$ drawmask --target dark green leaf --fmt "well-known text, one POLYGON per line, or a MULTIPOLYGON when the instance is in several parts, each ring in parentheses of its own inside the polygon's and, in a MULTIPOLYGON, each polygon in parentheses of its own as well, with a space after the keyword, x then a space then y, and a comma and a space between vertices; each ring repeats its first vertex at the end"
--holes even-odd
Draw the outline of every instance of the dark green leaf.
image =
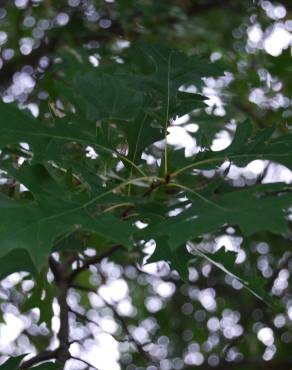
MULTIPOLYGON (((238 225, 244 235, 250 235, 258 231, 264 230, 268 230, 274 233, 286 233, 289 229, 284 209, 291 207, 292 203, 292 188, 285 184, 278 183, 253 186, 228 192, 225 194, 209 194, 208 198, 196 191, 185 191, 190 201, 191 206, 175 217, 171 217, 164 221, 143 230, 143 234, 153 237, 156 235, 168 235, 170 248, 174 249, 189 240, 201 235, 215 231, 224 225, 238 225)), ((179 208, 179 202, 176 207, 179 208)))
POLYGON ((22 306, 23 313, 24 312, 37 307, 40 311, 39 323, 45 322, 48 328, 52 327, 51 326, 51 320, 53 316, 53 300, 57 294, 57 289, 55 285, 48 282, 46 275, 47 273, 47 269, 44 269, 39 275, 38 279, 36 280, 35 285, 30 296, 24 303, 22 306))
POLYGON ((52 248, 55 239, 65 233, 72 232, 77 229, 81 228, 98 233, 106 237, 115 242, 131 247, 131 236, 133 229, 130 223, 122 221, 107 213, 101 213, 95 217, 96 208, 100 200, 111 194, 111 191, 103 191, 97 195, 91 197, 86 194, 75 194, 66 191, 62 184, 55 181, 47 171, 41 165, 33 166, 24 165, 20 170, 16 170, 9 166, 5 166, 6 170, 32 191, 35 199, 31 201, 27 200, 21 200, 17 201, 0 194, 0 203, 2 211, 2 217, 0 232, 0 242, 2 255, 16 248, 22 248, 28 251, 37 267, 41 268, 52 248), (110 227, 114 224, 115 228, 110 227))
POLYGON ((0 370, 19 370, 19 365, 22 360, 26 355, 21 355, 19 356, 10 358, 6 361, 0 366, 0 370))
POLYGON ((188 265, 189 261, 193 258, 191 254, 187 251, 185 244, 175 250, 171 250, 168 245, 166 237, 161 237, 156 240, 156 245, 154 253, 147 260, 147 264, 155 262, 164 261, 169 262, 172 269, 176 270, 180 275, 183 280, 188 281, 188 265))
POLYGON ((83 112, 84 110, 88 119, 93 121, 105 119, 112 120, 122 120, 131 121, 136 117, 143 103, 143 96, 141 92, 131 89, 121 80, 117 77, 103 74, 97 69, 88 73, 76 76, 74 80, 74 90, 65 89, 65 86, 62 86, 62 91, 71 99, 83 112))
POLYGON ((37 275, 37 271, 29 253, 23 249, 13 249, 7 254, 0 258, 0 264, 1 268, 0 273, 0 280, 11 274, 15 272, 24 271, 30 273, 35 279, 37 275))

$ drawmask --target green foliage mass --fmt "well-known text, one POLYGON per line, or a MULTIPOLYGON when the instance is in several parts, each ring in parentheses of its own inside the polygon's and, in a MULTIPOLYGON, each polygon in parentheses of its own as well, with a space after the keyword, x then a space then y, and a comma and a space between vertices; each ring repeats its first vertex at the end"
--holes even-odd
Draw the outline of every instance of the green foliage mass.
MULTIPOLYGON (((71 10, 64 13, 56 1, 45 1, 41 4, 19 6, 6 4, 3 28, 14 36, 14 25, 24 17, 17 35, 24 31, 19 43, 30 42, 29 22, 39 18, 38 33, 45 16, 50 20, 44 40, 34 32, 39 41, 26 58, 33 58, 36 49, 40 51, 32 80, 34 87, 24 94, 18 94, 14 72, 25 64, 25 50, 15 55, 11 63, 5 56, 2 74, 15 79, 6 81, 0 104, 0 278, 4 283, 0 298, 6 294, 5 281, 20 279, 7 294, 22 315, 33 315, 33 309, 38 308, 38 323, 51 330, 56 298, 59 304, 61 322, 57 337, 60 347, 46 355, 51 340, 47 334, 38 333, 42 340, 37 341, 37 330, 25 329, 30 341, 43 357, 28 365, 19 351, 0 366, 2 370, 26 368, 60 370, 70 358, 69 316, 89 325, 99 325, 89 313, 95 303, 100 315, 110 315, 120 327, 115 338, 118 343, 129 342, 128 360, 121 356, 121 367, 127 369, 179 369, 201 364, 186 360, 188 354, 198 354, 203 347, 210 368, 229 369, 231 364, 240 370, 262 369, 261 348, 254 336, 267 325, 282 330, 281 341, 291 342, 288 320, 291 297, 289 290, 292 191, 291 182, 269 176, 269 167, 288 173, 292 167, 291 100, 291 54, 287 48, 276 58, 264 53, 265 43, 259 44, 251 40, 252 29, 268 23, 268 2, 238 3, 227 1, 128 1, 67 3, 71 10), (120 313, 118 302, 107 300, 97 289, 115 281, 115 275, 124 277, 136 313, 128 316, 128 324, 120 313), (151 344, 169 343, 172 365, 165 365, 167 360, 135 338, 135 329, 144 325, 151 344), (182 138, 179 146, 170 141, 172 129, 182 127, 196 148, 186 155, 182 138), (246 334, 232 335, 223 328, 222 320, 229 315, 234 320, 240 315, 246 334), (149 308, 158 296, 158 285, 164 283, 176 290, 177 298, 160 295, 161 308, 149 308), (240 240, 240 248, 231 250, 217 241, 226 237, 240 240), (264 169, 257 175, 248 176, 246 170, 253 163, 261 163, 264 169), (212 303, 217 292, 223 296, 213 308, 201 298, 206 293, 212 303), (226 135, 224 149, 216 149, 213 144, 222 134, 226 135), (217 308, 223 316, 217 329, 212 326, 217 308), (282 281, 287 274, 286 295, 275 288, 282 281), (209 96, 223 101, 212 106, 209 96), (157 266, 156 274, 146 273, 151 266, 157 266), (160 275, 160 262, 169 273, 160 275), (42 48, 50 58, 41 60, 42 48), (253 317, 250 321, 243 317, 249 315, 249 304, 253 317), (274 320, 285 317, 282 326, 274 320), (237 262, 241 251, 244 255, 243 261, 237 262), (232 315, 231 306, 241 313, 232 315), (99 5, 101 14, 92 11, 99 5), (79 290, 78 299, 72 292, 79 290), (151 330, 156 331, 157 343, 151 330), (94 293, 98 298, 92 305, 94 293), (182 358, 183 365, 176 366, 182 358)), ((287 350, 274 340, 266 346, 266 352, 279 350, 278 369, 286 370, 287 350)), ((291 24, 279 21, 278 27, 291 28, 291 24)), ((286 11, 291 11, 291 5, 284 4, 286 11)))
MULTIPOLYGON (((60 112, 63 118, 51 116, 49 122, 45 123, 30 117, 28 112, 22 112, 6 104, 1 103, 1 148, 24 142, 29 145, 25 162, 17 168, 3 157, 0 167, 27 189, 14 200, 2 194, 1 248, 4 264, 7 252, 25 249, 35 263, 29 270, 43 267, 51 250, 59 238, 65 238, 76 230, 89 231, 100 235, 112 242, 120 244, 130 249, 137 248, 144 241, 164 237, 164 245, 158 244, 157 249, 169 244, 167 260, 175 264, 177 247, 227 225, 237 225, 243 234, 247 236, 263 230, 281 234, 289 232, 285 212, 292 204, 291 187, 285 184, 260 184, 241 189, 227 186, 219 175, 210 184, 198 190, 196 185, 199 175, 194 170, 219 168, 225 161, 243 166, 256 159, 271 160, 291 168, 292 148, 292 138, 289 133, 273 138, 271 128, 252 134, 252 125, 248 120, 239 125, 232 142, 226 149, 215 152, 207 148, 181 163, 176 163, 176 151, 172 152, 171 165, 176 170, 168 172, 168 148, 161 154, 164 165, 164 171, 158 166, 154 168, 148 166, 141 158, 141 153, 166 135, 171 119, 186 114, 200 106, 203 96, 196 94, 179 92, 179 88, 200 82, 202 77, 211 76, 217 77, 221 70, 215 63, 211 64, 165 47, 142 45, 133 49, 134 57, 131 65, 119 66, 107 73, 101 68, 71 77, 72 83, 64 81, 65 87, 60 93, 70 101, 76 102, 76 113, 60 112), (105 173, 109 181, 104 182, 98 172, 94 176, 91 162, 96 160, 84 158, 87 146, 92 146, 100 158, 103 168, 110 167, 109 163, 125 163, 124 168, 117 172, 116 178, 111 174, 105 173), (159 182, 159 196, 154 191, 147 203, 143 198, 143 188, 159 182), (142 231, 137 230, 134 223, 142 219, 149 225, 142 231), (80 158, 73 158, 68 148, 78 145, 80 158), (114 123, 117 134, 111 137, 104 132, 114 123), (126 220, 121 220, 120 208, 129 206, 126 220), (129 154, 119 154, 119 149, 124 145, 129 146, 129 154), (167 195, 167 188, 177 189, 176 194, 167 195), (179 210, 178 215, 169 215, 174 206, 179 210), (184 181, 182 174, 191 176, 192 180, 184 181), (150 205, 151 215, 145 216, 150 205), (158 203, 164 204, 163 213, 158 203)), ((14 271, 28 270, 25 258, 14 271)))

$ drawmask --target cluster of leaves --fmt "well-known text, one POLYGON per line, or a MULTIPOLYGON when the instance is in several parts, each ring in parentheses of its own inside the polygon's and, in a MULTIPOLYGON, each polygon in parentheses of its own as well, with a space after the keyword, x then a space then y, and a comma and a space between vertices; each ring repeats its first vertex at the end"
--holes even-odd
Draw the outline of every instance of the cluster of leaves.
POLYGON ((209 148, 205 148, 193 157, 183 159, 180 150, 170 149, 167 145, 158 153, 155 164, 149 166, 141 154, 151 155, 155 149, 154 142, 166 139, 168 126, 172 120, 202 106, 203 96, 179 90, 193 84, 200 86, 202 77, 219 75, 223 72, 218 66, 161 46, 140 45, 131 49, 131 63, 118 66, 109 66, 73 76, 71 85, 66 81, 55 83, 66 103, 64 111, 53 112, 49 122, 41 122, 7 104, 1 104, 0 144, 3 149, 1 157, 1 169, 25 188, 14 199, 1 193, 2 220, 1 225, 1 249, 4 269, 8 253, 13 254, 15 263, 7 272, 27 270, 31 272, 43 267, 51 250, 58 250, 59 242, 78 230, 96 233, 110 242, 120 244, 129 249, 138 248, 151 239, 157 241, 156 256, 162 255, 175 265, 175 254, 177 249, 199 237, 228 225, 238 226, 244 236, 263 230, 279 233, 288 233, 287 212, 292 203, 291 188, 285 184, 270 184, 250 186, 246 188, 235 188, 226 183, 219 174, 209 185, 202 185, 202 170, 219 168, 226 161, 242 166, 256 159, 265 159, 291 167, 292 140, 290 134, 273 137, 273 129, 268 129, 252 134, 252 126, 248 121, 239 125, 232 143, 222 151, 214 152, 209 148), (26 158, 21 165, 13 163, 7 153, 15 152, 26 158), (148 225, 144 230, 139 230, 136 225, 139 220, 148 225), (95 157, 89 158, 87 152, 89 147, 95 151, 95 157), (24 249, 27 253, 23 259, 24 249))
MULTIPOLYGON (((69 251, 81 253, 88 247, 95 248, 99 255, 117 247, 125 252, 115 257, 120 265, 140 263, 143 256, 144 247, 155 241, 156 249, 147 262, 167 261, 172 269, 178 271, 182 279, 188 282, 189 274, 188 266, 198 266, 202 263, 210 264, 237 280, 257 297, 269 304, 276 303, 266 288, 266 279, 260 278, 253 270, 235 264, 236 253, 211 249, 205 243, 232 228, 236 235, 244 237, 247 254, 254 240, 272 239, 278 250, 287 250, 287 242, 284 237, 289 235, 289 213, 292 201, 291 186, 285 183, 261 184, 262 177, 247 186, 237 186, 227 177, 230 166, 244 167, 255 159, 265 160, 291 168, 292 138, 280 121, 278 127, 268 127, 279 120, 276 112, 262 116, 264 111, 249 110, 247 100, 250 88, 261 83, 255 71, 246 74, 244 68, 233 71, 237 76, 230 85, 230 102, 224 119, 206 114, 202 90, 204 78, 218 79, 225 72, 223 67, 154 43, 133 45, 125 52, 114 46, 110 50, 98 49, 104 55, 100 66, 94 69, 87 61, 88 52, 78 48, 77 43, 96 36, 96 28, 88 27, 87 33, 79 30, 75 23, 80 23, 79 6, 70 13, 71 20, 62 37, 71 46, 58 54, 64 63, 56 62, 40 86, 50 92, 49 105, 46 100, 40 102, 41 112, 50 109, 49 114, 41 115, 35 120, 27 110, 20 110, 11 104, 0 104, 0 156, 1 182, 0 205, 2 213, 0 232, 1 255, 0 260, 1 280, 13 272, 27 271, 35 278, 35 288, 22 306, 23 312, 37 306, 40 310, 40 322, 46 322, 49 328, 52 315, 52 302, 57 293, 54 285, 48 284, 46 277, 49 253, 56 252, 65 255, 69 251), (185 159, 184 151, 166 144, 168 130, 174 119, 189 113, 200 126, 199 135, 195 135, 201 151, 185 159), (231 143, 226 149, 214 152, 210 145, 216 132, 235 116, 234 110, 249 114, 256 122, 244 121, 238 124, 231 143), (205 171, 211 171, 214 175, 210 180, 205 171), (116 52, 118 64, 111 60, 116 52), (188 92, 195 86, 198 93, 188 92)), ((113 15, 112 31, 99 33, 103 41, 115 36, 115 27, 122 27, 128 39, 144 32, 144 28, 158 34, 157 39, 177 40, 185 51, 199 39, 197 52, 208 55, 213 51, 214 40, 230 70, 243 59, 252 70, 256 59, 244 54, 224 53, 225 41, 234 42, 231 33, 240 11, 228 18, 211 12, 206 18, 209 32, 205 33, 203 16, 196 23, 188 20, 185 15, 209 7, 211 3, 202 1, 196 7, 180 1, 147 4, 143 1, 121 1, 114 5, 120 14, 118 22, 113 15), (160 28, 160 22, 174 22, 173 18, 183 20, 184 26, 180 31, 160 28), (143 27, 134 31, 128 22, 134 17, 143 27), (218 33, 213 24, 222 28, 225 33, 218 33)), ((273 74, 281 76, 289 66, 290 57, 286 52, 276 61, 265 56, 266 64, 273 74)), ((161 335, 167 325, 171 336, 178 328, 165 322, 163 315, 156 315, 161 321, 161 335)), ((1 368, 17 368, 23 357, 8 360, 1 368)), ((57 33, 52 28, 47 34, 53 44, 61 43, 57 33)), ((132 287, 134 301, 143 302, 143 293, 132 287)), ((55 368, 53 364, 45 364, 36 368, 55 368)), ((3 68, 5 76, 9 74, 9 63, 3 68)), ((241 295, 247 303, 249 298, 241 291, 241 295)), ((44 10, 35 6, 33 13, 44 10)), ((198 333, 207 329, 197 326, 198 333)), ((173 313, 178 312, 173 301, 173 313)), ((82 300, 89 300, 84 293, 82 300)))

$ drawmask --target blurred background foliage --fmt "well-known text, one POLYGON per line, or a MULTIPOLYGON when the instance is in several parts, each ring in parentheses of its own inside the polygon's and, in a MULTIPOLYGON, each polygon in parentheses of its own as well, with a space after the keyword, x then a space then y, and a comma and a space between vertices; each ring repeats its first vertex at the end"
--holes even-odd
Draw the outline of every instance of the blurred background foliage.
MULTIPOLYGON (((20 108, 28 108, 34 116, 48 119, 62 107, 61 93, 53 82, 71 75, 73 71, 110 65, 114 61, 121 64, 132 56, 127 51, 133 43, 145 41, 174 46, 191 55, 197 55, 213 61, 220 61, 226 71, 223 78, 206 78, 200 92, 209 98, 207 108, 199 109, 175 122, 170 129, 169 143, 184 148, 186 155, 193 154, 208 142, 218 149, 230 142, 237 124, 249 116, 259 129, 275 125, 281 133, 290 129, 292 114, 291 101, 292 77, 291 49, 292 31, 292 2, 288 0, 275 1, 257 0, 110 0, 106 1, 84 0, 0 0, 0 82, 2 99, 6 102, 16 102, 20 108)), ((244 272, 245 276, 260 276, 266 280, 265 288, 279 303, 277 308, 271 308, 244 289, 240 282, 203 260, 197 260, 189 267, 189 276, 184 282, 164 261, 143 266, 143 258, 155 248, 150 245, 145 252, 117 253, 78 277, 77 284, 87 289, 71 289, 69 301, 74 310, 71 319, 73 343, 71 351, 86 359, 101 370, 150 370, 193 369, 286 370, 292 369, 291 344, 292 301, 291 282, 292 259, 290 235, 281 237, 262 232, 244 240, 231 227, 203 241, 210 246, 223 246, 236 253, 236 272, 244 272)), ((42 350, 54 345, 58 311, 55 299, 55 288, 50 275, 44 270, 36 289, 28 274, 14 274, 2 280, 0 291, 1 312, 0 337, 0 353, 3 357, 42 350)), ((257 182, 292 181, 292 174, 286 168, 262 161, 256 161, 244 168, 232 167, 228 174, 229 180, 238 186, 257 182)), ((82 235, 84 245, 92 248, 103 245, 101 240, 88 240, 82 235)), ((83 369, 85 365, 77 361, 69 360, 66 369, 83 369)), ((69 243, 80 243, 78 235, 73 236, 69 243)), ((212 178, 212 171, 205 171, 206 178, 212 178)))

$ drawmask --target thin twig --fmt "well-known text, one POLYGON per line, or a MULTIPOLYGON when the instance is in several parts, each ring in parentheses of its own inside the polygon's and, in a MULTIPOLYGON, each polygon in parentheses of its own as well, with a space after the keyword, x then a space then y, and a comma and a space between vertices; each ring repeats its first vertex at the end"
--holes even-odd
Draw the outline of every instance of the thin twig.
POLYGON ((155 182, 154 184, 154 182, 150 184, 149 188, 144 192, 142 196, 145 197, 149 196, 152 192, 160 186, 161 186, 163 182, 159 181, 155 182))
POLYGON ((71 359, 73 359, 77 361, 83 362, 85 364, 90 368, 90 367, 95 369, 98 370, 99 370, 99 369, 88 362, 87 361, 77 357, 73 356, 71 356, 71 359))
POLYGON ((96 322, 95 321, 90 319, 86 316, 85 315, 78 312, 70 308, 69 311, 72 313, 78 318, 83 321, 87 321, 86 322, 94 324, 100 328, 100 325, 96 322))
POLYGON ((110 308, 113 312, 113 313, 117 320, 121 322, 122 327, 126 333, 129 339, 135 346, 140 354, 142 354, 148 361, 152 361, 151 360, 147 352, 143 348, 145 344, 141 344, 138 342, 136 340, 133 336, 129 330, 126 322, 122 316, 117 312, 116 308, 102 297, 96 290, 76 284, 72 284, 71 287, 81 290, 94 293, 99 296, 106 306, 110 308))
POLYGON ((256 184, 262 184, 269 170, 271 164, 270 160, 267 165, 265 167, 263 171, 261 172, 256 181, 256 184))
POLYGON ((78 274, 87 269, 92 265, 99 263, 103 259, 110 256, 118 250, 122 249, 124 247, 121 245, 114 245, 103 253, 92 257, 85 260, 82 266, 73 270, 69 276, 68 277, 68 282, 72 287, 72 283, 78 274))

